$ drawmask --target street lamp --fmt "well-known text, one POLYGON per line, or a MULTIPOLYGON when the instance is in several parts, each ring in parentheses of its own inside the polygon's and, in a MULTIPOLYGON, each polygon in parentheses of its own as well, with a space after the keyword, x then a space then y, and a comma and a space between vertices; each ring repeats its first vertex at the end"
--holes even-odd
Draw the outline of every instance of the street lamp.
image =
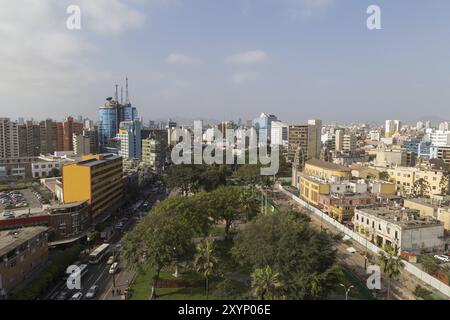
MULTIPOLYGON (((176 257, 175 268, 175 273, 172 275, 176 278, 180 277, 179 276, 178 263, 178 257, 176 257)), ((176 255, 176 247, 173 248, 173 249, 176 255)))
POLYGON ((347 288, 344 284, 340 283, 340 287, 341 286, 344 288, 345 292, 345 300, 348 300, 348 295, 351 289, 355 287, 352 285, 351 285, 347 288))

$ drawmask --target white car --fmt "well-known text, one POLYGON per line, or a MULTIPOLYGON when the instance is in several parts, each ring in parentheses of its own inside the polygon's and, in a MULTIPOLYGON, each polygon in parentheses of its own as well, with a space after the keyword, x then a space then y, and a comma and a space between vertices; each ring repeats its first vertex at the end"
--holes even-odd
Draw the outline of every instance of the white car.
POLYGON ((98 285, 93 285, 88 291, 85 296, 87 299, 91 299, 94 298, 98 290, 98 285))
POLYGON ((116 273, 118 269, 118 263, 116 262, 114 262, 111 266, 109 270, 109 274, 111 274, 111 275, 116 273))
POLYGON ((81 300, 82 298, 82 293, 80 292, 78 292, 74 294, 69 300, 81 300))
POLYGON ((450 262, 450 257, 443 255, 434 255, 434 258, 444 262, 450 262))

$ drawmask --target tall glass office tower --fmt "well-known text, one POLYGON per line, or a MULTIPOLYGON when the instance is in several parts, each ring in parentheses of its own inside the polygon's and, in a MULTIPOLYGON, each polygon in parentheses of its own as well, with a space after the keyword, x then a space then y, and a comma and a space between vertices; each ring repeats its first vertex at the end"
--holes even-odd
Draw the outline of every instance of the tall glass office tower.
POLYGON ((99 142, 101 147, 105 147, 108 143, 109 140, 115 138, 118 131, 118 105, 117 101, 113 100, 112 98, 108 98, 104 106, 99 107, 98 113, 99 119, 98 129, 99 133, 99 142))

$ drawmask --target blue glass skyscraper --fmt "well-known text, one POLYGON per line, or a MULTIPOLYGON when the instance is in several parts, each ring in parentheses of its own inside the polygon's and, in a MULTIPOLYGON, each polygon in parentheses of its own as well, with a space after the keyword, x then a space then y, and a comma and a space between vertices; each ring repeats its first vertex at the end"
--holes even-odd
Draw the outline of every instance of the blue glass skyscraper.
POLYGON ((102 148, 107 145, 109 140, 115 138, 118 131, 118 115, 117 110, 118 103, 114 100, 112 98, 108 98, 104 106, 99 107, 98 113, 99 119, 98 127, 99 135, 99 143, 102 148))

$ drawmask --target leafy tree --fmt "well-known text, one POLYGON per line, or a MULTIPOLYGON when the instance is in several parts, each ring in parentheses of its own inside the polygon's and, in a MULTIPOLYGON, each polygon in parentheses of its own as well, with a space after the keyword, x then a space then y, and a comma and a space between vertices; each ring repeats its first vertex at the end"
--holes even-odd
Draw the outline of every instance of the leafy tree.
POLYGON ((205 290, 206 298, 208 301, 209 291, 209 278, 214 274, 217 263, 217 259, 214 255, 214 245, 212 241, 207 240, 203 242, 196 245, 196 250, 197 252, 195 256, 194 264, 197 272, 202 274, 205 280, 205 290))
POLYGON ((421 262, 424 271, 428 273, 432 273, 436 272, 439 268, 439 266, 435 259, 433 257, 425 255, 422 255, 420 259, 420 264, 421 262))
POLYGON ((280 274, 280 280, 284 283, 283 294, 287 299, 312 299, 324 297, 331 291, 338 281, 339 271, 336 265, 336 252, 332 245, 332 241, 326 233, 320 233, 311 228, 309 219, 306 215, 289 212, 281 212, 276 215, 259 216, 246 225, 245 229, 238 234, 231 252, 236 261, 249 270, 268 267, 280 274))
POLYGON ((376 261, 379 265, 382 271, 388 278, 388 285, 387 296, 389 299, 390 295, 391 281, 399 276, 401 272, 405 265, 397 255, 397 250, 390 245, 386 245, 384 251, 380 251, 377 257, 376 256, 376 261))
POLYGON ((125 236, 122 253, 125 263, 128 268, 142 270, 148 266, 153 269, 154 274, 152 281, 151 299, 156 299, 156 290, 161 270, 182 258, 188 258, 192 252, 193 246, 191 240, 193 236, 193 231, 191 226, 181 219, 174 219, 174 217, 166 214, 154 213, 149 215, 130 232, 125 236))
POLYGON ((416 197, 423 197, 430 192, 430 184, 425 179, 421 178, 414 182, 413 187, 413 196, 416 197))
POLYGON ((442 178, 439 185, 441 191, 441 195, 448 195, 450 190, 450 173, 446 173, 442 178))
POLYGON ((379 176, 381 180, 388 181, 390 180, 390 176, 388 172, 384 171, 382 172, 380 172, 379 176))
MULTIPOLYGON (((249 197, 244 202, 242 194, 245 190, 238 186, 223 186, 210 193, 209 211, 216 221, 225 221, 225 231, 226 237, 228 237, 231 226, 237 220, 249 218, 255 215, 257 210, 256 201, 253 196, 249 197)), ((245 196, 249 196, 248 192, 245 196)))
POLYGON ((56 168, 52 168, 51 172, 50 170, 50 175, 48 176, 53 177, 59 177, 61 174, 60 170, 59 170, 56 168))
POLYGON ((226 185, 226 179, 227 169, 225 166, 207 165, 206 164, 200 165, 190 165, 182 164, 172 166, 168 171, 168 172, 164 179, 166 184, 169 189, 181 189, 182 195, 186 196, 190 193, 195 193, 201 190, 207 191, 211 191, 222 185, 226 185))
POLYGON ((274 272, 269 265, 264 268, 257 268, 251 275, 252 282, 251 283, 253 294, 255 297, 261 300, 273 300, 280 296, 280 290, 283 285, 280 279, 280 275, 278 272, 274 272))

